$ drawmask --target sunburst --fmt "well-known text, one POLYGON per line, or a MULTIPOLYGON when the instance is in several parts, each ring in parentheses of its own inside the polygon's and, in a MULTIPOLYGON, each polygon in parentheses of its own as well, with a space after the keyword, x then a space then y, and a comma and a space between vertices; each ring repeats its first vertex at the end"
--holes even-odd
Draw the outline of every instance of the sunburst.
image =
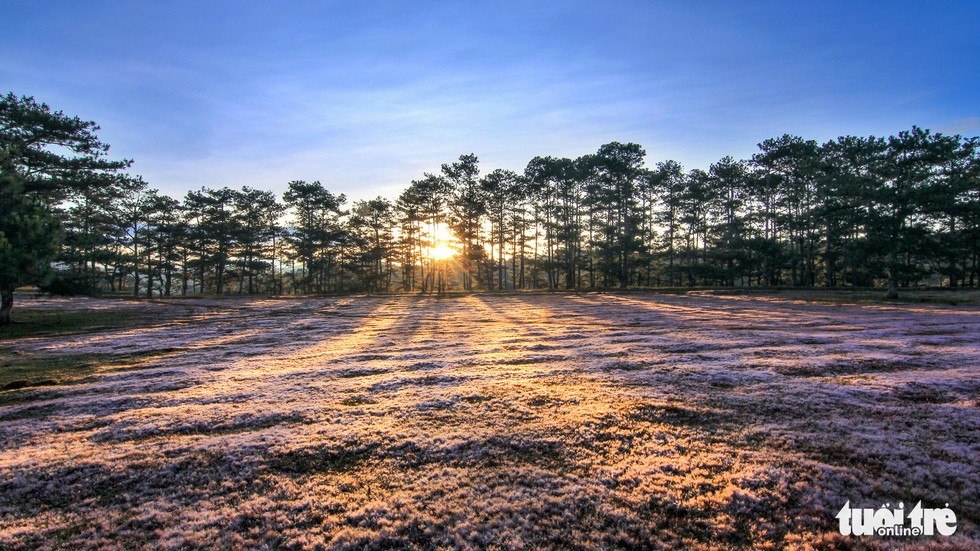
POLYGON ((447 241, 437 241, 434 245, 428 248, 428 256, 435 260, 446 260, 456 255, 456 251, 447 241))

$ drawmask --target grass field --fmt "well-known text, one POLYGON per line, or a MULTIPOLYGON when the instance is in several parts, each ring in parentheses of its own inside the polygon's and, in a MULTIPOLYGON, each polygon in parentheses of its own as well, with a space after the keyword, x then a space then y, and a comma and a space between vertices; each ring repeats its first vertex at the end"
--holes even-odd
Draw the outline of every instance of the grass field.
POLYGON ((689 547, 693 548, 884 547, 972 548, 980 543, 980 306, 968 301, 927 300, 886 303, 861 296, 803 294, 629 294, 468 295, 455 297, 382 296, 292 299, 26 300, 14 312, 20 324, 0 336, 0 411, 0 548, 376 548, 689 547), (849 538, 838 534, 836 515, 847 500, 854 508, 921 501, 926 508, 948 505, 957 515, 957 531, 951 538, 849 538))

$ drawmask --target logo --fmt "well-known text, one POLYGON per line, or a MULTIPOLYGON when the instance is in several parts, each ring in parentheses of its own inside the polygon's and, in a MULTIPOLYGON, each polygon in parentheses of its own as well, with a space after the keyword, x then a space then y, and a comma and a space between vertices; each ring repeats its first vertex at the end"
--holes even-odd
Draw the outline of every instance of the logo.
POLYGON ((842 535, 849 536, 932 536, 937 534, 943 536, 950 536, 956 531, 956 516, 947 503, 943 509, 922 508, 920 500, 906 515, 904 503, 899 503, 898 508, 892 508, 886 503, 877 509, 867 508, 851 508, 848 500, 836 516, 840 523, 839 530, 842 535))

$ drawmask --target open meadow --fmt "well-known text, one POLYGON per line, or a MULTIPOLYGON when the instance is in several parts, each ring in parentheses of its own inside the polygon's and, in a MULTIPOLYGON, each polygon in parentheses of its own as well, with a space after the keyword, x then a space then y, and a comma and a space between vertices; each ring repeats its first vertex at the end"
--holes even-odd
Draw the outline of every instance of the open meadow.
POLYGON ((791 295, 531 293, 439 297, 410 295, 266 299, 188 299, 133 301, 102 299, 30 299, 19 302, 14 317, 79 323, 72 329, 6 334, 0 342, 0 473, 0 548, 392 548, 792 547, 919 546, 962 548, 980 545, 980 306, 803 300, 791 295), (912 539, 841 536, 835 516, 842 507, 921 502, 924 507, 950 507, 958 518, 955 536, 912 539))

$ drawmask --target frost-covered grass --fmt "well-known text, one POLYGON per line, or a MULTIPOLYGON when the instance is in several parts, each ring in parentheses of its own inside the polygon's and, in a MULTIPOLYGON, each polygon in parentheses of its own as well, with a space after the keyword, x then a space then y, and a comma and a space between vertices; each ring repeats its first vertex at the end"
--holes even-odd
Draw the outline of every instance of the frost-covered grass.
MULTIPOLYGON (((976 306, 813 303, 798 297, 631 294, 352 297, 321 299, 203 299, 126 304, 146 319, 173 321, 108 330, 6 340, 7 353, 27 355, 74 354, 140 357, 139 368, 99 371, 71 384, 0 392, 0 548, 344 548, 421 546, 426 548, 629 547, 836 547, 900 545, 963 548, 980 545, 980 313, 976 306), (835 514, 848 499, 855 508, 902 502, 954 509, 959 522, 953 539, 853 540, 837 534, 835 514)), ((119 303, 94 300, 71 305, 110 311, 119 303)), ((42 300, 30 306, 42 310, 66 306, 42 300)))

